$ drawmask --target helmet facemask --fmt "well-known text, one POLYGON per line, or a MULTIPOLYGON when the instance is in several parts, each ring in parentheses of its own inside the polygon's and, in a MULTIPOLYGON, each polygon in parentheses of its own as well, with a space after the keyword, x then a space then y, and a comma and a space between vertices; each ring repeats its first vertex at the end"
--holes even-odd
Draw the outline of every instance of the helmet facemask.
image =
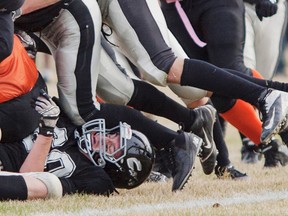
POLYGON ((110 129, 106 129, 105 123, 105 119, 96 119, 85 123, 82 127, 82 136, 76 129, 75 133, 75 137, 77 138, 78 145, 80 149, 96 166, 104 168, 107 162, 114 164, 118 167, 121 168, 118 163, 121 160, 126 156, 127 148, 127 139, 131 139, 132 131, 130 125, 120 122, 119 125, 110 129), (118 134, 120 139, 119 142, 119 146, 112 151, 108 149, 106 142, 106 137, 112 134, 118 134), (97 149, 93 149, 91 144, 95 143, 95 134, 97 134, 98 144, 97 149))

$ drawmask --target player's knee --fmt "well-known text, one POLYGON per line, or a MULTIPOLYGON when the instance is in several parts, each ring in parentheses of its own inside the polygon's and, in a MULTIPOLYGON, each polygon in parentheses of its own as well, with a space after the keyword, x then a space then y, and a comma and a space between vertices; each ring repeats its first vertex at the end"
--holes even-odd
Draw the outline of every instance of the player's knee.
POLYGON ((182 101, 186 104, 192 103, 194 101, 200 100, 208 95, 208 92, 205 90, 192 87, 188 86, 183 86, 176 84, 169 84, 169 88, 178 96, 180 97, 182 101))
POLYGON ((30 173, 23 173, 24 176, 30 176, 35 178, 39 180, 44 183, 46 187, 48 192, 46 198, 61 198, 63 194, 62 184, 57 176, 51 173, 45 172, 34 172, 30 173))

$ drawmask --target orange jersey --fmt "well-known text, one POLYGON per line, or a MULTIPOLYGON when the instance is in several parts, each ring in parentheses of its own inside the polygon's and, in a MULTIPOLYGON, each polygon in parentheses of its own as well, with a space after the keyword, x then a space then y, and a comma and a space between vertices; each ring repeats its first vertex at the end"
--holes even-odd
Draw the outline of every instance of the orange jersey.
POLYGON ((14 35, 14 40, 13 49, 11 55, 4 60, 0 64, 0 103, 5 102, 22 95, 28 93, 34 86, 38 78, 38 72, 35 63, 28 55, 25 49, 21 43, 17 36, 14 35))

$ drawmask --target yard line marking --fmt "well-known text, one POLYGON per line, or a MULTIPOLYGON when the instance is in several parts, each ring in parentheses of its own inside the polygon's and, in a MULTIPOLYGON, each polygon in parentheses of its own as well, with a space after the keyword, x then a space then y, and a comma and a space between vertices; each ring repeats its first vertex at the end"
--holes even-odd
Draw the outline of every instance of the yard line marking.
POLYGON ((210 197, 198 199, 193 199, 184 201, 176 202, 167 202, 151 204, 140 204, 140 205, 121 208, 115 208, 103 209, 103 210, 87 208, 88 209, 82 209, 78 212, 64 213, 58 211, 49 213, 38 213, 34 215, 41 216, 49 216, 53 215, 70 216, 82 216, 97 215, 106 216, 123 214, 124 215, 130 213, 136 214, 139 213, 144 213, 155 212, 158 210, 192 209, 213 206, 213 204, 218 203, 222 206, 233 205, 235 204, 256 203, 267 201, 279 200, 288 198, 288 190, 284 190, 282 191, 265 191, 255 194, 239 193, 229 197, 223 198, 212 198, 210 197))

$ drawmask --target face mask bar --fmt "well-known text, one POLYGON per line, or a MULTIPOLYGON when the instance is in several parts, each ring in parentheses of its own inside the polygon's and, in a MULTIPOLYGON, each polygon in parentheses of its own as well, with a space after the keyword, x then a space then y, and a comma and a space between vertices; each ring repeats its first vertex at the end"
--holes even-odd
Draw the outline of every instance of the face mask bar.
POLYGON ((105 120, 103 119, 96 119, 85 123, 82 127, 82 137, 76 129, 75 136, 78 140, 78 145, 81 151, 88 156, 90 160, 96 165, 94 166, 105 167, 107 161, 113 164, 121 168, 118 162, 123 159, 126 155, 127 151, 127 140, 131 139, 132 135, 132 131, 130 126, 126 123, 119 122, 119 125, 115 127, 110 129, 106 129, 105 120), (106 143, 106 134, 114 134, 119 132, 120 142, 120 147, 113 152, 108 153, 106 143), (94 151, 92 148, 91 136, 96 133, 99 135, 100 142, 99 149, 94 151), (122 153, 120 157, 116 158, 115 159, 115 155, 120 152, 122 153))

